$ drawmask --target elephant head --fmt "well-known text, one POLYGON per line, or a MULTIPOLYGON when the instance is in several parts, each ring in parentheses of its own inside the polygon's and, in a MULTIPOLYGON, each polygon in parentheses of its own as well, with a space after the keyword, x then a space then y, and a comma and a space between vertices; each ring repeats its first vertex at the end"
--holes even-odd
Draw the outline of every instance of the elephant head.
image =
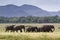
POLYGON ((55 29, 56 28, 52 25, 49 25, 51 29, 51 31, 52 33, 55 29))

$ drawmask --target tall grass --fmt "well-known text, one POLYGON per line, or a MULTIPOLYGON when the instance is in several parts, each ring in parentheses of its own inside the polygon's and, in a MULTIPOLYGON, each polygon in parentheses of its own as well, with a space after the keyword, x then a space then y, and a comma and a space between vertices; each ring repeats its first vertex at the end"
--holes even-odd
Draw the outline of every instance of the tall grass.
MULTIPOLYGON (((54 23, 51 25, 54 25, 55 29, 55 31, 53 32, 38 32, 40 33, 36 32, 38 33, 34 32, 30 33, 32 32, 27 33, 29 32, 21 32, 23 33, 19 32, 18 33, 16 32, 5 32, 5 26, 9 25, 13 25, 11 24, 0 24, 0 40, 60 40, 60 29, 57 28, 60 27, 60 24, 58 23, 54 23)), ((44 23, 46 24, 42 23, 44 24, 22 24, 25 25, 29 25, 41 27, 43 25, 50 25, 52 23, 44 23)), ((22 25, 20 24, 14 24, 17 25, 22 25)))
POLYGON ((42 33, 44 32, 36 33, 15 33, 17 32, 13 33, 4 32, 0 33, 0 40, 60 40, 60 32, 48 33, 42 33))

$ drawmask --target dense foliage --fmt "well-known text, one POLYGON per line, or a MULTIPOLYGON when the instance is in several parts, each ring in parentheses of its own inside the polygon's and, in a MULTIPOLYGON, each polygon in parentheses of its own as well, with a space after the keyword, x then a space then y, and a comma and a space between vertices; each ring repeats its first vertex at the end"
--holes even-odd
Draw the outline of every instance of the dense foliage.
POLYGON ((42 17, 31 16, 23 17, 6 17, 0 16, 0 23, 60 23, 60 17, 57 15, 55 16, 42 17))

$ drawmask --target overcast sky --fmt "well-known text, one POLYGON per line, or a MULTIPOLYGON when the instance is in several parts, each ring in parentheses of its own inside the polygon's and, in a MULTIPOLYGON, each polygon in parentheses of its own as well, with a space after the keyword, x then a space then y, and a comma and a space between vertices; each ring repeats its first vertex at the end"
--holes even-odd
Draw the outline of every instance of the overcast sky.
POLYGON ((36 6, 48 11, 59 11, 60 9, 60 0, 0 0, 0 6, 10 4, 18 5, 19 6, 24 4, 28 4, 36 6))

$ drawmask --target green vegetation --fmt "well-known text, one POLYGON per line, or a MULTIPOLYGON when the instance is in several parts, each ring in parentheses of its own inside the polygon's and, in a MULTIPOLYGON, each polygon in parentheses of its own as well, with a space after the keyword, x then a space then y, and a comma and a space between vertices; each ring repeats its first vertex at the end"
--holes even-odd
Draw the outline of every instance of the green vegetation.
POLYGON ((60 18, 57 14, 56 16, 52 16, 44 17, 37 17, 33 16, 21 17, 4 17, 0 16, 0 23, 60 23, 60 18))

